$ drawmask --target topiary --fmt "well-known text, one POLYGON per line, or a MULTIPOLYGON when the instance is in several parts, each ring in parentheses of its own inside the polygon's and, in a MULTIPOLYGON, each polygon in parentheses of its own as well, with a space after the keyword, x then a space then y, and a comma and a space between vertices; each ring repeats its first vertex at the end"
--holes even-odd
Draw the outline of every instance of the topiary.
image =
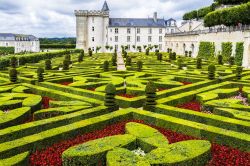
POLYGON ((149 53, 150 49, 148 47, 146 50, 146 53, 144 54, 149 55, 149 53))
POLYGON ((146 97, 145 107, 147 107, 151 106, 151 107, 156 105, 157 104, 156 101, 156 87, 154 83, 155 82, 149 81, 147 84, 145 89, 146 97))
POLYGON ((215 78, 215 74, 216 68, 214 64, 210 64, 208 67, 208 77, 211 81, 212 80, 215 78))
POLYGON ((117 66, 117 56, 114 54, 112 57, 112 66, 117 66))
POLYGON ((202 69, 202 59, 201 58, 197 58, 196 67, 198 69, 202 69))
POLYGON ((157 58, 159 61, 162 61, 162 54, 160 53, 158 53, 157 58))
POLYGON ((45 70, 51 70, 52 69, 51 60, 49 59, 48 58, 45 62, 45 70))
POLYGON ((91 56, 92 56, 93 52, 91 48, 89 48, 88 51, 88 55, 91 56))
POLYGON ((140 71, 138 72, 142 71, 143 63, 142 61, 138 61, 137 64, 137 71, 140 71))
POLYGON ((9 80, 14 83, 17 82, 17 74, 18 74, 16 69, 14 68, 12 69, 10 69, 9 72, 9 80))
POLYGON ((178 58, 177 62, 178 68, 178 69, 182 69, 183 65, 183 59, 182 58, 178 58))
POLYGON ((237 66, 236 71, 236 77, 239 81, 242 77, 243 67, 239 66, 237 66))
POLYGON ((220 53, 218 56, 218 63, 219 65, 223 65, 223 57, 220 53))
POLYGON ((78 57, 78 61, 79 63, 83 61, 84 54, 84 50, 82 50, 79 55, 78 57))
POLYGON ((125 59, 127 57, 127 53, 128 52, 124 51, 123 56, 125 59))
POLYGON ((13 57, 11 57, 10 61, 10 65, 12 68, 16 68, 17 64, 17 59, 14 55, 13 57))
POLYGON ((109 62, 108 61, 104 61, 103 68, 103 70, 106 71, 104 72, 109 71, 109 62))
POLYGON ((192 51, 189 51, 189 57, 192 57, 192 51))
POLYGON ((108 107, 113 107, 117 106, 116 101, 115 103, 116 88, 113 84, 108 84, 105 89, 105 94, 106 92, 105 97, 105 101, 104 105, 108 107))
POLYGON ((126 64, 127 66, 131 66, 132 64, 132 59, 129 55, 126 59, 126 64))
POLYGON ((185 51, 185 57, 188 57, 188 51, 185 51))
POLYGON ((172 55, 172 60, 176 60, 176 52, 173 52, 172 55))
POLYGON ((38 68, 37 70, 37 74, 38 82, 43 82, 44 80, 44 75, 43 77, 44 69, 42 68, 38 68))
POLYGON ((66 54, 64 58, 66 60, 70 62, 71 60, 71 55, 70 54, 66 54))
POLYGON ((63 70, 69 70, 70 61, 69 63, 69 61, 65 59, 63 62, 63 70))
POLYGON ((232 66, 234 65, 234 57, 230 56, 232 57, 229 57, 229 65, 232 66))

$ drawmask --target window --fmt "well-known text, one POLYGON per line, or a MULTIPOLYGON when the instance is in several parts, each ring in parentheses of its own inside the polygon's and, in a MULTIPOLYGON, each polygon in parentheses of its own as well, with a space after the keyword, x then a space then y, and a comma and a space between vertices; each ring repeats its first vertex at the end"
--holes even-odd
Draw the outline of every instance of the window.
POLYGON ((112 41, 112 38, 110 38, 110 41, 112 41))
POLYGON ((148 42, 152 42, 152 36, 148 36, 148 42))
POLYGON ((137 34, 140 34, 140 28, 137 28, 137 34))
POLYGON ((110 29, 110 32, 112 32, 112 29, 110 29))
POLYGON ((162 50, 162 44, 159 44, 159 50, 162 50))
POLYGON ((130 42, 131 41, 131 37, 129 36, 127 36, 127 42, 130 42))
POLYGON ((159 36, 159 42, 162 42, 162 36, 159 36))
POLYGON ((149 29, 149 34, 152 34, 152 28, 149 29))
POLYGON ((159 32, 159 34, 162 34, 162 29, 160 27, 159 32))
POLYGON ((92 23, 94 23, 94 17, 92 17, 92 23))
POLYGON ((95 29, 93 26, 92 29, 93 33, 95 29))
POLYGON ((118 42, 118 36, 115 36, 115 42, 118 42))
POLYGON ((6 43, 7 48, 8 47, 8 43, 6 43))
POLYGON ((115 28, 115 33, 118 34, 118 28, 115 28))
POLYGON ((92 42, 96 41, 95 40, 93 36, 92 38, 92 42))
POLYGON ((140 42, 140 36, 137 36, 137 42, 140 42))
POLYGON ((118 50, 118 45, 115 45, 115 49, 118 50))
POLYGON ((130 34, 131 32, 131 28, 127 28, 127 33, 130 34))
POLYGON ((174 33, 174 29, 171 29, 171 33, 174 33))

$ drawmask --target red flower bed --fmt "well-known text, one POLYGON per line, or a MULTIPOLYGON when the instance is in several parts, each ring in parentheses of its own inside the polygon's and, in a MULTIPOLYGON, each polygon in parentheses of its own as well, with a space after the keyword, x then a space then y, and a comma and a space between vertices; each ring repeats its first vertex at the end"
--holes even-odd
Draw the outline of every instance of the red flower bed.
POLYGON ((163 88, 158 88, 158 91, 162 91, 167 90, 169 89, 163 88))
POLYGON ((63 82, 59 84, 63 85, 68 86, 68 85, 72 83, 73 82, 63 82))
POLYGON ((53 101, 53 99, 45 96, 46 97, 42 97, 42 106, 44 109, 48 109, 49 107, 49 102, 52 101, 53 101))
POLYGON ((94 91, 95 91, 95 88, 87 88, 87 90, 94 91))
POLYGON ((182 81, 184 82, 180 82, 184 85, 188 85, 192 84, 192 82, 188 82, 182 81))
MULTIPOLYGON (((109 136, 121 134, 124 134, 125 124, 128 122, 135 122, 142 123, 144 121, 134 120, 132 121, 127 121, 112 125, 105 128, 104 129, 81 135, 75 138, 57 143, 43 150, 34 152, 30 157, 30 165, 35 166, 48 166, 46 165, 55 166, 62 166, 61 155, 64 150, 68 149, 68 148, 73 146, 79 144, 92 140, 109 136)), ((236 149, 216 144, 212 144, 212 160, 206 166, 250 166, 250 153, 242 152, 236 149)), ((150 126, 157 129, 168 138, 169 142, 172 143, 187 140, 199 139, 197 138, 177 133, 170 130, 166 130, 162 128, 154 126, 150 126)))
POLYGON ((201 104, 197 101, 190 101, 192 102, 188 102, 177 106, 178 108, 182 108, 191 110, 199 112, 201 112, 201 104))
POLYGON ((127 94, 119 94, 117 95, 125 98, 133 98, 138 96, 127 94))

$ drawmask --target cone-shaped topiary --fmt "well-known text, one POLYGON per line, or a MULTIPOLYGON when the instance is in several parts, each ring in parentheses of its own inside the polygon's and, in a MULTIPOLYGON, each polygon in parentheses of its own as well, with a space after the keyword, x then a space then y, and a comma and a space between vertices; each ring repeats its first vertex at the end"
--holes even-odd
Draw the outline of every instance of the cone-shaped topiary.
POLYGON ((104 61, 103 68, 103 70, 106 71, 104 72, 109 71, 109 62, 108 61, 104 61))
POLYGON ((241 66, 237 66, 236 71, 236 77, 239 81, 242 77, 243 68, 241 66))
POLYGON ((145 105, 146 107, 151 106, 155 106, 157 104, 156 101, 156 87, 154 83, 155 82, 149 81, 146 86, 145 90, 146 96, 146 100, 145 105))
POLYGON ((127 56, 127 51, 124 51, 123 56, 125 59, 127 56))
POLYGON ((117 106, 115 100, 116 91, 116 87, 112 84, 108 84, 105 89, 105 94, 106 92, 105 97, 105 101, 104 105, 108 107, 115 107, 117 106))
POLYGON ((197 58, 196 67, 198 69, 202 69, 202 59, 201 58, 197 58))
POLYGON ((148 47, 146 50, 146 53, 144 54, 149 55, 149 53, 150 49, 148 47))
POLYGON ((17 74, 18 74, 16 69, 14 68, 12 69, 10 69, 9 72, 9 80, 14 83, 17 82, 17 74))
POLYGON ((10 61, 10 65, 12 68, 16 68, 17 64, 17 59, 14 55, 14 57, 11 57, 10 61))
POLYGON ((172 54, 172 60, 176 60, 176 53, 174 51, 172 54))
POLYGON ((132 59, 129 55, 126 59, 126 64, 127 66, 131 66, 132 62, 132 59))
POLYGON ((70 54, 66 54, 64 58, 64 59, 69 61, 70 63, 71 59, 71 55, 70 54))
POLYGON ((137 71, 142 71, 143 63, 142 61, 138 61, 137 64, 137 71))
POLYGON ((91 48, 89 48, 88 51, 88 55, 91 56, 92 56, 93 52, 91 48))
POLYGON ((63 70, 69 70, 69 66, 70 62, 69 61, 65 59, 63 62, 63 70))
POLYGON ((112 57, 112 66, 117 66, 117 56, 114 54, 112 57))
POLYGON ((50 59, 47 59, 45 62, 45 70, 51 70, 52 68, 52 64, 50 59))
POLYGON ((185 57, 188 57, 188 51, 185 51, 185 57))
POLYGON ((84 54, 84 50, 82 50, 79 55, 78 57, 78 61, 79 63, 83 61, 84 54))
POLYGON ((189 57, 192 57, 192 51, 189 51, 189 57))
POLYGON ((220 53, 218 56, 218 63, 219 65, 223 65, 223 57, 220 53))
POLYGON ((42 68, 38 68, 37 70, 37 74, 38 82, 43 82, 44 80, 44 75, 43 77, 44 69, 42 68))
POLYGON ((215 74, 216 68, 214 64, 210 64, 208 67, 208 77, 211 81, 212 80, 215 78, 215 74))
POLYGON ((157 58, 157 60, 162 61, 162 53, 158 53, 157 58))
POLYGON ((183 65, 183 60, 180 56, 180 59, 179 57, 177 61, 178 69, 182 69, 183 65))

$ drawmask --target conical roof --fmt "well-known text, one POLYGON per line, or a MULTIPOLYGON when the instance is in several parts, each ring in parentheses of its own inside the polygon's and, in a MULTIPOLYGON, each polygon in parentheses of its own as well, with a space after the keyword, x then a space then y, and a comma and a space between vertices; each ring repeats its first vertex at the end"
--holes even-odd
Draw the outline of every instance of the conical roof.
POLYGON ((107 2, 105 1, 102 8, 102 11, 109 11, 109 8, 107 2))

